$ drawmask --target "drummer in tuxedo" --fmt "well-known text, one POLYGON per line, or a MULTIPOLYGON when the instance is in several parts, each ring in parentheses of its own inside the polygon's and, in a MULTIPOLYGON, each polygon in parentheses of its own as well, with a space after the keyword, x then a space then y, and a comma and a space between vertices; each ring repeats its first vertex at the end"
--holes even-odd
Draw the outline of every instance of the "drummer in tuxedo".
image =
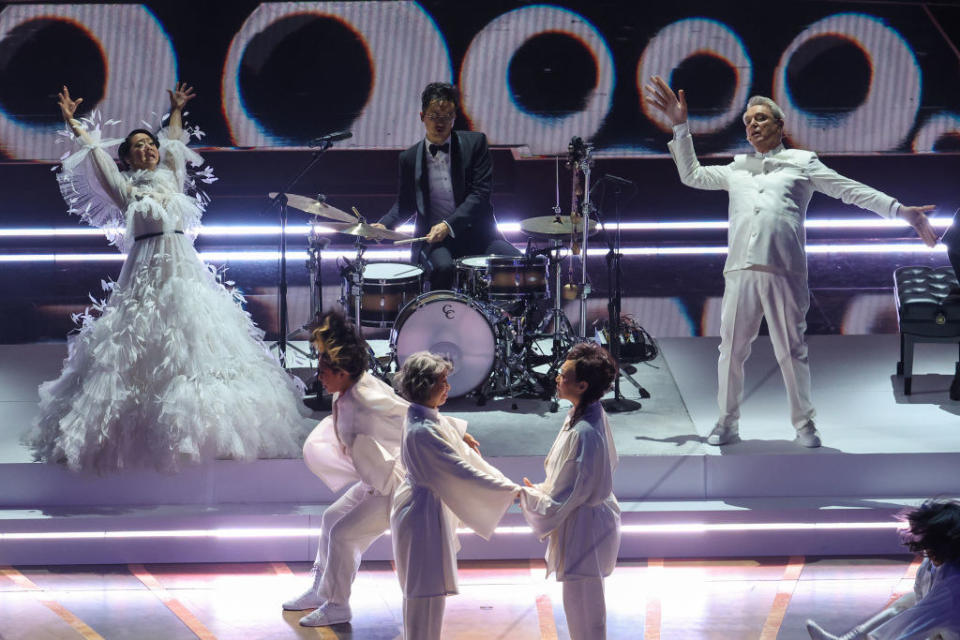
POLYGON ((426 237, 426 241, 413 244, 412 260, 428 271, 431 290, 453 289, 456 273, 456 259, 472 255, 521 255, 519 251, 504 239, 499 232, 490 199, 492 186, 492 164, 485 134, 480 132, 454 131, 453 127, 459 105, 458 89, 448 83, 436 82, 428 84, 422 93, 420 117, 425 129, 424 139, 402 152, 399 157, 399 185, 397 201, 377 225, 392 229, 411 217, 415 218, 415 237, 426 237))

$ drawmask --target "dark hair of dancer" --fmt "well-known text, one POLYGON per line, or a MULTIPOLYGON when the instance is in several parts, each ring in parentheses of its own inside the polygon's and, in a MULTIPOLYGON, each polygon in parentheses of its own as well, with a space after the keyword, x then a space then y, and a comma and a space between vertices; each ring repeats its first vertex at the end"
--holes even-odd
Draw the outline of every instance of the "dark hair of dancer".
POLYGON ((459 108, 459 92, 453 85, 443 82, 435 82, 427 85, 423 91, 421 97, 421 111, 426 112, 430 104, 435 101, 452 103, 455 108, 459 108))
POLYGON ((150 137, 156 147, 159 149, 160 144, 158 139, 155 134, 148 130, 140 128, 141 129, 135 129, 128 134, 118 148, 118 156, 123 166, 121 167, 125 170, 129 170, 131 168, 127 160, 127 158, 130 152, 131 140, 136 134, 145 134, 150 137))
POLYGON ((924 554, 936 563, 952 563, 960 561, 960 503, 950 500, 927 500, 920 507, 906 512, 901 518, 908 523, 909 531, 903 534, 903 541, 913 553, 924 554))
POLYGON ((312 331, 311 340, 318 352, 322 366, 332 369, 344 371, 356 382, 369 365, 369 350, 365 341, 359 334, 353 324, 348 321, 341 311, 328 311, 317 320, 316 328, 312 331))
POLYGON ((601 398, 611 387, 617 372, 617 368, 613 359, 607 350, 595 342, 583 342, 573 346, 567 354, 565 359, 575 362, 574 371, 577 382, 587 382, 587 387, 574 410, 570 423, 575 424, 582 416, 584 411, 587 407, 601 398))
POLYGON ((421 351, 412 354, 406 359, 400 370, 394 377, 393 384, 399 395, 410 402, 423 405, 428 401, 437 383, 442 375, 451 373, 453 366, 451 361, 445 357, 425 351, 421 351))

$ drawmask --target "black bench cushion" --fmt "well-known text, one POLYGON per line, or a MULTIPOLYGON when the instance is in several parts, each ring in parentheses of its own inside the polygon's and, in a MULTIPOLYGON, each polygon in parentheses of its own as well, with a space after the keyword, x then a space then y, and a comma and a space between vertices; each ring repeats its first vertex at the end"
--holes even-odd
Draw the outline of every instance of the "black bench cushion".
POLYGON ((960 335, 960 286, 951 266, 935 267, 911 266, 897 268, 894 273, 894 289, 901 332, 922 335, 944 337, 960 335))

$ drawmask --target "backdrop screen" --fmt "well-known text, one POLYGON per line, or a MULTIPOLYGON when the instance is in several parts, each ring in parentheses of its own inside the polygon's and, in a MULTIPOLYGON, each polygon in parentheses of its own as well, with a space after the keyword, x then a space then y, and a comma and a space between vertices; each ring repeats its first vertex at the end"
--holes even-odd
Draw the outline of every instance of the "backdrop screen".
POLYGON ((190 120, 207 132, 203 144, 216 147, 302 147, 326 133, 350 129, 354 136, 340 148, 400 149, 423 136, 418 117, 420 91, 428 81, 455 81, 463 93, 461 126, 485 131, 493 144, 520 147, 523 155, 563 154, 572 135, 593 139, 599 155, 627 157, 663 155, 667 123, 641 103, 642 84, 655 73, 686 89, 701 152, 726 154, 746 148, 740 118, 749 95, 769 94, 784 108, 790 143, 824 153, 938 153, 955 151, 960 125, 960 87, 953 35, 960 20, 957 7, 865 2, 572 2, 563 6, 514 2, 148 2, 140 4, 7 4, 0 9, 0 151, 4 160, 56 160, 63 151, 52 132, 59 127, 54 95, 64 83, 84 100, 83 109, 132 127, 157 124, 165 108, 165 91, 180 78, 196 86, 200 97, 191 104, 190 120))

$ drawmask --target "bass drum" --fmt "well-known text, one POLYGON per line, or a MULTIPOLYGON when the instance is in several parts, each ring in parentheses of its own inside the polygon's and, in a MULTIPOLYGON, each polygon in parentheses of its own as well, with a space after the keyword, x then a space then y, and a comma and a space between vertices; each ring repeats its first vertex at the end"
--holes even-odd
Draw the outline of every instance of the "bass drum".
POLYGON ((426 351, 447 357, 453 364, 453 369, 447 378, 450 385, 449 398, 462 396, 479 387, 489 378, 495 363, 498 343, 496 329, 500 312, 483 305, 464 295, 449 291, 441 290, 423 294, 408 304, 400 311, 391 334, 390 345, 399 367, 412 353, 426 351))

